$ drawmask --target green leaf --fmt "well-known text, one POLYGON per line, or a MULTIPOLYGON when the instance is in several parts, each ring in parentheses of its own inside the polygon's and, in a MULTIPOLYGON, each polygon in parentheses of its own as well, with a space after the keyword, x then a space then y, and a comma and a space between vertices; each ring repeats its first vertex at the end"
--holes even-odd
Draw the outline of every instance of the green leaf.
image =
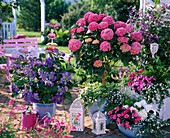
POLYGON ((155 0, 155 5, 159 4, 160 2, 160 0, 155 0))

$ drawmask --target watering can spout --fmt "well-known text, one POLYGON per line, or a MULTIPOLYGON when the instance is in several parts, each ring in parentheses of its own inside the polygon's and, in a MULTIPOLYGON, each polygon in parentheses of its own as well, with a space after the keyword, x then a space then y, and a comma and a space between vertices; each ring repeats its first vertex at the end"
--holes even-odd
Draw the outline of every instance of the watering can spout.
POLYGON ((51 114, 48 112, 46 112, 46 115, 37 123, 39 124, 43 121, 48 117, 50 120, 51 118, 51 114))

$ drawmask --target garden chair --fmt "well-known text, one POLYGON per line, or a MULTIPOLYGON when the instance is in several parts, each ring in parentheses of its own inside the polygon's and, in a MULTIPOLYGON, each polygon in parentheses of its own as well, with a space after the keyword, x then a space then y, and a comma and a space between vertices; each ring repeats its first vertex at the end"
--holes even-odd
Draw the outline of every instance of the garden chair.
POLYGON ((37 39, 7 39, 9 40, 4 40, 4 44, 0 44, 0 48, 1 46, 5 51, 5 49, 9 49, 7 50, 11 49, 12 50, 8 53, 1 52, 2 51, 3 51, 1 48, 0 50, 0 56, 3 56, 7 58, 7 60, 6 64, 0 64, 0 69, 6 69, 6 76, 7 80, 8 80, 10 76, 9 74, 10 66, 12 62, 12 60, 14 60, 17 58, 12 56, 14 55, 12 54, 17 54, 16 51, 17 53, 16 49, 19 48, 30 47, 34 47, 34 45, 37 49, 38 47, 37 39))

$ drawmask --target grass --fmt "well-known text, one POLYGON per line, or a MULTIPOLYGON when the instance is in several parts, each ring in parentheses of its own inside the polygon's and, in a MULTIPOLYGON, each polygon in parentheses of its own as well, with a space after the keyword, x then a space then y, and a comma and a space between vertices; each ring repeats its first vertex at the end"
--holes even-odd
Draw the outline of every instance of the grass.
POLYGON ((21 29, 17 29, 17 34, 23 34, 27 37, 41 37, 41 36, 40 32, 26 31, 28 30, 21 29))

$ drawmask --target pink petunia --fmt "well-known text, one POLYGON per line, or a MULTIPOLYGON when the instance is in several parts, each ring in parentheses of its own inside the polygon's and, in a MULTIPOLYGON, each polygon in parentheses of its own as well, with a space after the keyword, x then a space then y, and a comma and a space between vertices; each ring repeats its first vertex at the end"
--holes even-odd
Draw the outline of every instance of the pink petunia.
POLYGON ((133 118, 134 117, 138 117, 138 114, 136 113, 132 113, 133 118))
POLYGON ((100 24, 99 22, 98 28, 102 30, 109 28, 108 27, 108 23, 106 22, 101 22, 100 24))
POLYGON ((112 39, 114 34, 113 30, 108 28, 108 29, 103 30, 100 35, 102 39, 103 38, 105 40, 111 40, 112 39))
POLYGON ((118 117, 121 117, 123 115, 121 114, 117 114, 118 117))
POLYGON ((140 69, 138 72, 139 73, 141 73, 145 70, 140 69))
POLYGON ((129 116, 130 115, 126 114, 125 113, 124 118, 129 118, 129 116))
POLYGON ((100 60, 96 60, 93 64, 94 67, 102 67, 102 61, 100 60))
POLYGON ((80 23, 80 27, 82 27, 86 25, 86 20, 83 18, 79 19, 76 23, 78 26, 80 23))
POLYGON ((115 115, 113 115, 113 119, 116 119, 117 116, 115 115))
POLYGON ((119 36, 121 36, 121 37, 126 34, 126 29, 122 27, 120 28, 118 28, 115 33, 119 36))
POLYGON ((118 118, 117 117, 117 122, 121 123, 120 122, 120 119, 118 118))
POLYGON ((84 18, 87 22, 89 17, 91 14, 95 14, 91 12, 87 12, 84 16, 84 18))
POLYGON ((114 29, 117 30, 117 29, 122 27, 125 28, 126 28, 126 23, 125 23, 121 21, 116 21, 118 22, 114 23, 114 29))
POLYGON ((128 43, 128 39, 130 38, 127 37, 118 37, 117 40, 122 43, 128 43))
POLYGON ((94 31, 98 29, 98 23, 94 22, 92 22, 88 25, 88 29, 91 31, 94 31))
POLYGON ((88 18, 88 21, 91 22, 97 22, 99 19, 99 15, 97 14, 90 14, 88 18))
POLYGON ((80 50, 81 45, 81 41, 76 39, 72 39, 69 43, 69 46, 68 46, 70 50, 74 52, 78 50, 79 48, 80 50))
POLYGON ((126 52, 130 51, 131 47, 132 46, 128 46, 130 45, 124 43, 120 48, 122 51, 122 52, 126 52))
POLYGON ((128 86, 131 86, 133 84, 130 82, 128 82, 128 86))
POLYGON ((133 32, 130 34, 130 38, 133 40, 137 41, 141 41, 142 39, 142 34, 139 32, 133 32))
POLYGON ((110 51, 111 49, 110 43, 106 41, 103 41, 100 45, 100 50, 104 52, 110 51))
POLYGON ((107 22, 109 24, 107 25, 111 25, 114 24, 112 16, 107 16, 103 18, 102 22, 107 22))
POLYGON ((133 42, 131 48, 130 53, 131 51, 131 55, 134 55, 139 54, 141 47, 140 43, 136 42, 133 42))

